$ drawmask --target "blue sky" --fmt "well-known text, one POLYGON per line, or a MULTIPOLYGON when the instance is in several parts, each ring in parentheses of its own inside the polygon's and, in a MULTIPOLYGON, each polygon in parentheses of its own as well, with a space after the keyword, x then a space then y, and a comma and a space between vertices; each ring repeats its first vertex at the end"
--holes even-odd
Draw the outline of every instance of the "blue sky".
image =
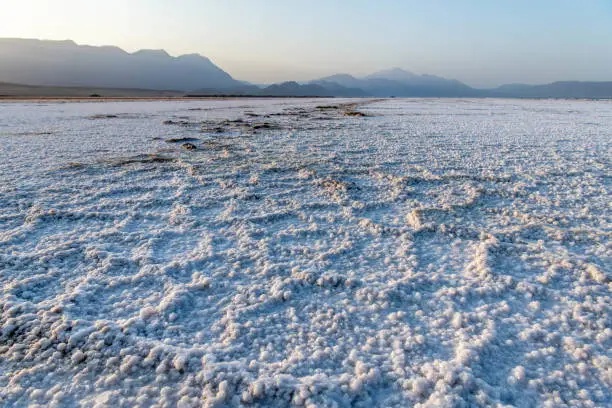
POLYGON ((483 87, 515 82, 538 83, 567 79, 590 80, 612 80, 612 0, 488 0, 438 1, 382 0, 374 1, 354 0, 125 0, 0 0, 0 37, 72 39, 81 44, 116 45, 130 51, 146 48, 165 48, 170 54, 199 53, 207 56, 236 78, 259 83, 310 79, 341 72, 359 75, 391 67, 400 67, 419 73, 428 73, 459 79, 471 85, 483 87))

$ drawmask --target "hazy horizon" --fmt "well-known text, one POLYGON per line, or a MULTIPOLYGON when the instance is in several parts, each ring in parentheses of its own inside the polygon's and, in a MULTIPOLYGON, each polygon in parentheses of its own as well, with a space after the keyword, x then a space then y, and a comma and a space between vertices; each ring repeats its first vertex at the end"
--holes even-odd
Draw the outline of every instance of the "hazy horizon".
POLYGON ((413 1, 373 3, 358 1, 348 3, 315 1, 288 4, 277 0, 263 1, 228 0, 223 2, 182 0, 170 4, 161 0, 136 0, 126 4, 118 0, 108 0, 104 5, 93 1, 60 0, 50 4, 41 0, 30 0, 5 6, 0 21, 0 37, 70 40, 86 45, 115 45, 131 53, 140 49, 163 49, 172 55, 196 53, 206 56, 235 78, 259 84, 291 80, 304 81, 338 73, 360 76, 384 69, 398 67, 421 74, 432 74, 456 79, 475 87, 492 87, 509 83, 546 83, 561 80, 612 81, 612 3, 602 0, 580 3, 573 1, 501 1, 497 2, 471 1, 460 4, 448 1, 425 4, 413 1))

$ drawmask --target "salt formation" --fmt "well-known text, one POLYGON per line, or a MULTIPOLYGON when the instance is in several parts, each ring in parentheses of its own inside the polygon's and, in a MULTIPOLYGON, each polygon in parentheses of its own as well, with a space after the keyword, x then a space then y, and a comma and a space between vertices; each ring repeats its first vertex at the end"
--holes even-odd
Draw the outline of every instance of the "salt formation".
POLYGON ((279 100, 89 103, 3 103, 0 110, 0 282, 0 406, 190 407, 221 406, 605 406, 612 404, 610 238, 610 202, 612 103, 593 101, 454 100, 386 100, 351 108, 366 115, 344 116, 341 101, 279 100), (198 148, 188 151, 170 140, 187 140, 198 148), (334 109, 315 109, 321 104, 333 103, 334 109))

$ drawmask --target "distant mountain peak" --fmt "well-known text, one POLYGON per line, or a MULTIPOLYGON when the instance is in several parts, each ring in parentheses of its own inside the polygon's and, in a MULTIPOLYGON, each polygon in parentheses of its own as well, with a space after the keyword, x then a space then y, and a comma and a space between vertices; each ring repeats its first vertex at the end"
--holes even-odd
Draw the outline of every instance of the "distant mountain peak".
POLYGON ((411 71, 402 68, 396 67, 392 67, 394 68, 378 71, 380 72, 385 73, 395 73, 402 74, 406 75, 406 74, 414 76, 417 75, 411 71))
POLYGON ((394 68, 378 71, 365 77, 368 79, 386 79, 400 81, 406 80, 410 80, 418 76, 418 75, 412 72, 398 67, 394 67, 394 68))
POLYGON ((349 79, 353 80, 356 79, 355 77, 347 73, 338 73, 340 74, 335 74, 327 77, 325 78, 332 79, 330 78, 343 79, 349 79))
POLYGON ((192 53, 188 54, 180 55, 181 56, 177 57, 178 59, 189 60, 200 60, 211 61, 206 57, 196 53, 192 53))
POLYGON ((165 58, 171 58, 171 57, 165 50, 161 49, 143 49, 133 53, 132 55, 137 56, 141 56, 165 58))
POLYGON ((88 46, 89 48, 103 50, 107 52, 121 54, 126 54, 128 53, 124 50, 120 48, 115 46, 106 45, 98 47, 88 46))
POLYGON ((70 46, 77 46, 77 43, 72 40, 56 40, 55 43, 59 45, 70 46))

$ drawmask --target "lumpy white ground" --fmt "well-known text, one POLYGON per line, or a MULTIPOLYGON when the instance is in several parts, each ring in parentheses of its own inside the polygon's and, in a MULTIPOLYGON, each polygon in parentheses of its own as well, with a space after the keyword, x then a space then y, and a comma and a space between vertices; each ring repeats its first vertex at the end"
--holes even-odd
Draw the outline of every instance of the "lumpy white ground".
POLYGON ((86 103, 0 103, 0 406, 302 406, 608 406, 612 405, 611 253, 612 103, 592 101, 446 100, 383 100, 356 107, 370 117, 345 117, 342 109, 315 109, 319 105, 347 102, 341 100, 276 100, 86 103), (170 138, 197 138, 195 152, 165 141, 170 138), (269 122, 255 131, 252 123, 269 122))

